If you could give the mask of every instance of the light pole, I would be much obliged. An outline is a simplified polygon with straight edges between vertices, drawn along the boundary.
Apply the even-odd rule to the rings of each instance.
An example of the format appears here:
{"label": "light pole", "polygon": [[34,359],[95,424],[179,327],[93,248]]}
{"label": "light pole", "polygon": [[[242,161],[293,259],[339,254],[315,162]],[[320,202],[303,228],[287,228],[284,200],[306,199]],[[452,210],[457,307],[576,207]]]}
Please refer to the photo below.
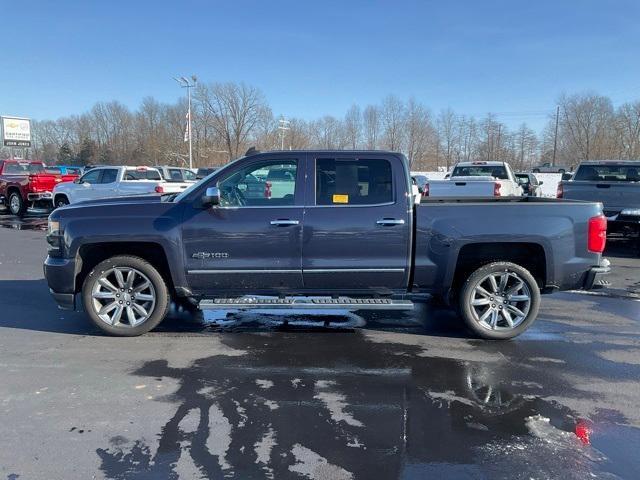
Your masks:
{"label": "light pole", "polygon": [[284,140],[286,131],[290,129],[290,121],[286,120],[284,116],[281,116],[279,123],[278,129],[280,130],[281,136],[281,150],[284,150]]}
{"label": "light pole", "polygon": [[197,83],[197,79],[195,75],[191,75],[191,79],[188,79],[183,76],[179,78],[173,77],[176,82],[183,88],[187,88],[188,96],[188,125],[187,123],[189,150],[189,168],[192,169],[193,168],[192,147],[192,126],[191,103],[191,89],[195,87]]}

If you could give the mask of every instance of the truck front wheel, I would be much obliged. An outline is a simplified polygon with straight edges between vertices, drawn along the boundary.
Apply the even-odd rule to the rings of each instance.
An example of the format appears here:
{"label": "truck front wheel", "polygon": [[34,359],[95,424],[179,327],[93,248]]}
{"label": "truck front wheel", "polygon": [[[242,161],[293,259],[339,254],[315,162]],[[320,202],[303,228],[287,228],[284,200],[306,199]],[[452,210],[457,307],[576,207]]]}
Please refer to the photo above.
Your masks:
{"label": "truck front wheel", "polygon": [[480,338],[501,340],[513,338],[523,332],[533,323],[537,316],[540,302],[540,291],[537,283],[528,270],[516,264],[509,262],[494,262],[483,266],[474,271],[463,285],[459,297],[459,310],[467,327]]}
{"label": "truck front wheel", "polygon": [[145,333],[156,327],[166,317],[170,303],[170,297],[166,282],[157,270],[147,261],[139,257],[122,255],[112,257],[98,264],[88,275],[83,283],[82,297],[85,310],[95,325],[108,334],[116,336],[137,336]]}
{"label": "truck front wheel", "polygon": [[12,215],[21,217],[25,214],[26,210],[26,204],[20,194],[20,193],[13,191],[9,196],[9,209]]}

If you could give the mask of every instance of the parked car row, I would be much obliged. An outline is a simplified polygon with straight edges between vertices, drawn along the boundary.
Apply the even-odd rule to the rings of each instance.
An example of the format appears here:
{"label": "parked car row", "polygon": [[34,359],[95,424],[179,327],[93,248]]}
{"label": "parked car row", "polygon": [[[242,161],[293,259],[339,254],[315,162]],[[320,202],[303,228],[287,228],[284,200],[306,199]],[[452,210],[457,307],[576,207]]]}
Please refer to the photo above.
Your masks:
{"label": "parked car row", "polygon": [[25,160],[2,160],[0,164],[0,205],[11,214],[22,216],[29,210],[33,212],[41,212],[83,201],[123,196],[147,194],[163,194],[180,193],[197,181],[198,174],[190,169],[171,166],[148,167],[144,166],[135,167],[129,166],[68,166],[62,165],[48,166],[39,161]]}

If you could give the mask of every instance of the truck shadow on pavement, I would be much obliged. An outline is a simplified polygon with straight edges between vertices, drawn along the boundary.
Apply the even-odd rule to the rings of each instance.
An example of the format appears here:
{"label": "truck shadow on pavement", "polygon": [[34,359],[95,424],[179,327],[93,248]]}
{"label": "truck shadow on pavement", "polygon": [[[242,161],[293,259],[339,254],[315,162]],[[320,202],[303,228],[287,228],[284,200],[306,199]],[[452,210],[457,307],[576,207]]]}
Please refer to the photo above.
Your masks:
{"label": "truck shadow on pavement", "polygon": [[[468,335],[452,311],[434,306],[418,304],[412,313],[363,311],[356,314],[342,311],[331,314],[284,314],[272,311],[264,312],[215,311],[212,317],[198,312],[194,314],[180,310],[173,305],[168,318],[151,333],[165,335],[193,333],[271,331],[323,331],[330,332],[351,331],[355,328],[365,328],[426,335],[464,338]],[[0,280],[0,327],[13,328],[72,335],[104,335],[88,319],[83,312],[78,312],[59,310],[51,297],[45,279],[32,280]]]}
{"label": "truck shadow on pavement", "polygon": [[167,478],[309,478],[313,479],[464,478],[581,478],[613,467],[603,453],[581,443],[574,432],[589,425],[568,408],[540,396],[575,393],[557,374],[547,369],[515,368],[508,362],[495,361],[500,347],[493,343],[473,344],[477,359],[448,358],[449,351],[407,343],[396,343],[391,339],[380,339],[360,330],[353,335],[312,335],[289,332],[268,335],[249,333],[222,335],[223,343],[235,353],[204,357],[185,368],[172,367],[166,360],[149,361],[132,373],[150,381],[179,380],[177,392],[157,400],[176,404],[175,412],[160,429],[156,440],[113,437],[108,446],[97,450],[104,477],[118,479]]}

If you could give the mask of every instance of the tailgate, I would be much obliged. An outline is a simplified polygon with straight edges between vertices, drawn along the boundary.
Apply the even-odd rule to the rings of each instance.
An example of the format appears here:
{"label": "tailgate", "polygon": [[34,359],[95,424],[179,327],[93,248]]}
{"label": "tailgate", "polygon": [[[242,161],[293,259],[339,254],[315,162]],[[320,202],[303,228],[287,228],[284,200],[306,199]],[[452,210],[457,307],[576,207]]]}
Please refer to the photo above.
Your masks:
{"label": "tailgate", "polygon": [[495,181],[481,180],[451,179],[452,180],[429,182],[429,197],[494,197],[494,191]]}
{"label": "tailgate", "polygon": [[640,208],[640,183],[632,182],[627,183],[619,182],[568,181],[563,184],[563,198],[576,200],[593,201],[603,203],[605,212],[609,216],[618,213],[625,208]]}
{"label": "tailgate", "polygon": [[29,190],[33,192],[42,192],[47,191],[51,192],[57,184],[62,182],[62,178],[60,175],[50,174],[36,174],[29,176]]}

